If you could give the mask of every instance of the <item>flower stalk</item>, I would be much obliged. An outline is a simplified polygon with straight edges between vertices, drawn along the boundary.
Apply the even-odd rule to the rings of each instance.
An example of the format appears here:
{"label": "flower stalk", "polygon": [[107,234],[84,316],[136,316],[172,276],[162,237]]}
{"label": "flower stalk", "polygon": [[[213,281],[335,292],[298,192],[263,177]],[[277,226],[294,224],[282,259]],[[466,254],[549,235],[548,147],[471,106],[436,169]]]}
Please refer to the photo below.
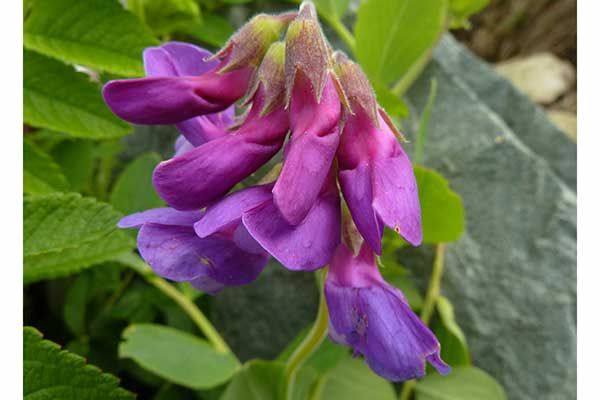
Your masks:
{"label": "flower stalk", "polygon": [[293,398],[295,379],[298,371],[302,365],[313,353],[319,346],[328,334],[329,315],[327,305],[323,291],[323,286],[327,268],[325,268],[322,273],[316,272],[315,277],[317,278],[320,296],[319,303],[319,307],[316,319],[308,334],[292,354],[288,360],[284,371],[285,399],[290,400]]}

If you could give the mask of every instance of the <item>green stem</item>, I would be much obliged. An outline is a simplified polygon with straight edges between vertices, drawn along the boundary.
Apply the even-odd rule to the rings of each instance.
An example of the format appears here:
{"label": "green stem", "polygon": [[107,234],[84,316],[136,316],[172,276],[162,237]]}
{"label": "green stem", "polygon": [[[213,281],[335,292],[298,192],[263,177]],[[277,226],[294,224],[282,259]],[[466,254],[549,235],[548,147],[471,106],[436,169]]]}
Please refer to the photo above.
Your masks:
{"label": "green stem", "polygon": [[[432,317],[436,302],[439,297],[444,265],[445,244],[439,243],[436,248],[436,254],[430,279],[425,299],[424,300],[420,316],[421,320],[427,325]],[[411,380],[404,383],[398,400],[409,400],[416,384],[416,380]]]}
{"label": "green stem", "polygon": [[[316,319],[311,329],[308,334],[292,354],[288,360],[286,365],[284,374],[285,390],[285,399],[290,400],[293,398],[294,387],[296,375],[303,362],[317,349],[327,335],[328,331],[329,314],[323,290],[323,284],[319,282],[320,297],[319,308]],[[324,270],[322,274],[323,282],[326,272]]]}
{"label": "green stem", "polygon": [[140,274],[148,283],[154,286],[163,293],[177,303],[196,325],[214,347],[216,351],[226,354],[234,354],[224,340],[211,323],[193,301],[188,298],[174,286],[154,273],[149,266],[132,253],[126,253],[116,258],[116,260],[130,267]]}
{"label": "green stem", "polygon": [[354,37],[350,31],[346,27],[339,18],[335,17],[328,17],[322,16],[331,27],[338,35],[347,46],[352,53],[355,53],[356,45],[356,41]]}

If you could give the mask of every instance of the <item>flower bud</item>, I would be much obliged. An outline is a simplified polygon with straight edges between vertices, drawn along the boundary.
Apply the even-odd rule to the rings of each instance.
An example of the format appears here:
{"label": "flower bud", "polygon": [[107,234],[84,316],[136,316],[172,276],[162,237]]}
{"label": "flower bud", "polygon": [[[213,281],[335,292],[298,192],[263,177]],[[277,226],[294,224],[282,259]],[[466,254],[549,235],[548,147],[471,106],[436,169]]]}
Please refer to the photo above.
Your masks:
{"label": "flower bud", "polygon": [[278,105],[283,103],[285,95],[285,77],[284,73],[285,53],[285,44],[282,42],[276,42],[271,45],[265,55],[257,72],[255,81],[252,88],[249,92],[247,103],[254,98],[260,85],[264,99],[264,103],[259,115],[263,116],[269,113]]}
{"label": "flower bud", "polygon": [[228,56],[228,62],[220,68],[219,73],[224,73],[232,71],[248,65],[252,65],[258,67],[263,57],[272,43],[278,40],[283,30],[292,19],[296,17],[297,13],[287,13],[279,15],[258,14],[230,38],[227,44],[216,54],[210,58],[224,58]]}

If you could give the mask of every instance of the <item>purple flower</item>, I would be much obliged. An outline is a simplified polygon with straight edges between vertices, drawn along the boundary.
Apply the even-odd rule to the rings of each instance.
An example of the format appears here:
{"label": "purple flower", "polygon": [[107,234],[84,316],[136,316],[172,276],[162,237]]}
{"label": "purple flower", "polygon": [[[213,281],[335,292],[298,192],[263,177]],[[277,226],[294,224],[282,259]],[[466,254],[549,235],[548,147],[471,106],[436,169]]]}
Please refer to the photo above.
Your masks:
{"label": "purple flower", "polygon": [[[159,50],[151,49],[149,54],[145,54],[146,69],[151,72],[147,78],[131,79],[111,81],[104,86],[103,93],[105,101],[114,113],[124,120],[138,124],[171,124],[184,122],[184,128],[189,119],[199,116],[225,110],[245,94],[255,67],[247,66],[225,73],[220,73],[220,69],[228,63],[226,58],[207,71],[203,69],[213,63],[204,63],[204,59],[206,52],[193,46],[189,46],[186,53],[181,52],[174,54],[173,47],[168,44],[159,48],[163,54],[158,56]],[[178,60],[186,60],[179,69],[174,66],[173,68],[157,67],[158,64],[167,64],[169,57],[172,61],[176,56]],[[193,57],[196,63],[186,62]],[[195,69],[184,69],[196,64]],[[180,43],[177,47],[182,47]]]}
{"label": "purple flower", "polygon": [[340,241],[340,202],[333,173],[331,173],[313,206],[303,221],[296,225],[288,223],[274,204],[271,191],[273,184],[250,187],[236,192],[207,208],[205,216],[193,226],[200,237],[206,237],[228,226],[242,223],[252,237],[267,251],[288,269],[308,271],[321,268],[327,264]]}
{"label": "purple flower", "polygon": [[142,257],[159,276],[175,281],[188,281],[195,288],[214,295],[224,287],[242,285],[252,282],[260,275],[268,260],[268,255],[248,234],[241,224],[224,227],[215,231],[212,235],[202,238],[198,237],[194,231],[193,224],[203,219],[203,212],[199,211],[182,212],[171,208],[156,208],[124,217],[117,225],[121,228],[141,228],[138,234],[138,248]]}
{"label": "purple flower", "polygon": [[385,225],[396,231],[407,241],[415,246],[420,244],[422,240],[421,214],[416,181],[410,160],[395,137],[392,123],[384,112],[378,107],[367,79],[356,64],[337,54],[337,59],[340,79],[352,109],[353,113],[345,113],[345,120],[337,155],[339,166],[339,179],[342,192],[357,228],[366,241],[377,254],[381,254],[381,240]]}
{"label": "purple flower", "polygon": [[296,224],[303,220],[313,205],[325,181],[339,144],[339,133],[338,122],[340,117],[341,105],[331,76],[329,47],[323,35],[312,3],[303,3],[298,17],[290,24],[286,37],[286,53],[285,66],[287,99],[289,103],[291,138],[287,146],[282,171],[273,190],[274,200],[286,220],[292,224]]}
{"label": "purple flower", "polygon": [[426,360],[442,374],[450,373],[450,367],[440,359],[440,345],[435,336],[410,308],[401,291],[385,282],[381,276],[375,262],[373,250],[364,242],[357,257],[343,243],[339,246],[331,262],[325,285],[325,294],[330,316],[329,334],[331,339],[340,344],[353,348],[355,355],[363,355],[370,368],[379,375],[391,381],[403,381],[425,376]]}

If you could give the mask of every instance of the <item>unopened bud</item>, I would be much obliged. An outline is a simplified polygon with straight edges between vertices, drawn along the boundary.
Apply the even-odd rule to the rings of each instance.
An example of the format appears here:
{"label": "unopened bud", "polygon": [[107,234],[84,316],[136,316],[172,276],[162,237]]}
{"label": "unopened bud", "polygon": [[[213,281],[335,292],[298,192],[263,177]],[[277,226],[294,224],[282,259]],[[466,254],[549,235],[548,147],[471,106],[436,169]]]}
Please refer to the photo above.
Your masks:
{"label": "unopened bud", "polygon": [[313,4],[305,1],[301,6],[297,18],[290,24],[286,36],[286,57],[285,62],[286,84],[286,99],[289,103],[297,72],[303,73],[310,83],[313,94],[319,103],[331,65],[331,59],[330,50],[319,24]]}
{"label": "unopened bud", "polygon": [[219,73],[225,73],[249,65],[253,65],[257,68],[271,44],[279,39],[283,30],[297,15],[297,13],[284,13],[286,14],[275,15],[261,14],[257,15],[232,36],[223,48],[211,58],[223,58],[228,57],[227,63],[219,70]]}
{"label": "unopened bud", "polygon": [[284,72],[285,56],[285,44],[282,42],[276,42],[270,46],[262,61],[258,70],[251,90],[250,90],[245,103],[251,102],[260,86],[263,99],[263,106],[260,112],[261,117],[272,111],[276,106],[283,103],[285,96],[285,76]]}

